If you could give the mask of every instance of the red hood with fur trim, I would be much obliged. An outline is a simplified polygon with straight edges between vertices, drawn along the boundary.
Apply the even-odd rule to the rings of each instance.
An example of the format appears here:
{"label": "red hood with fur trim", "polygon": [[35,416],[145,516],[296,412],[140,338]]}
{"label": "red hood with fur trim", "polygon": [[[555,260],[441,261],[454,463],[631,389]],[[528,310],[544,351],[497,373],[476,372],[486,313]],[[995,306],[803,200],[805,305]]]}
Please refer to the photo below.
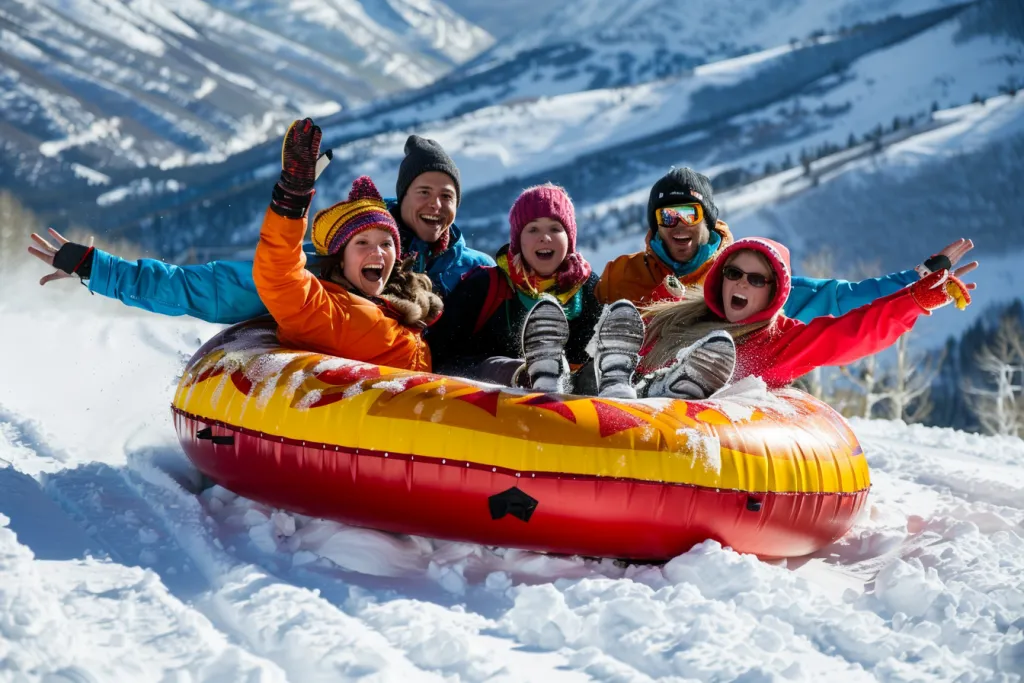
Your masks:
{"label": "red hood with fur trim", "polygon": [[783,245],[768,238],[751,237],[741,239],[728,246],[715,260],[706,277],[704,284],[704,295],[707,306],[722,319],[726,319],[722,296],[723,278],[722,271],[731,256],[742,250],[751,250],[763,255],[768,261],[772,268],[776,282],[774,295],[767,309],[736,322],[739,324],[748,324],[770,320],[781,311],[791,291],[792,280],[789,250]]}

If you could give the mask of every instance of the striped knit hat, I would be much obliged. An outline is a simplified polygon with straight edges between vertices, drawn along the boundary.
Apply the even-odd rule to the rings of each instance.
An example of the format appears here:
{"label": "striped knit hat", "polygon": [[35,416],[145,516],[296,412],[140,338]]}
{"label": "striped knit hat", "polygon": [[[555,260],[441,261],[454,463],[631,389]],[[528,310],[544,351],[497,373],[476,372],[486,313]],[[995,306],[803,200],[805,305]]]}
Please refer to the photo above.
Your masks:
{"label": "striped knit hat", "polygon": [[368,176],[361,176],[354,181],[348,199],[318,212],[313,220],[312,240],[317,253],[322,256],[338,254],[357,233],[372,229],[379,229],[389,231],[395,243],[396,257],[401,257],[401,243],[397,225],[376,187]]}

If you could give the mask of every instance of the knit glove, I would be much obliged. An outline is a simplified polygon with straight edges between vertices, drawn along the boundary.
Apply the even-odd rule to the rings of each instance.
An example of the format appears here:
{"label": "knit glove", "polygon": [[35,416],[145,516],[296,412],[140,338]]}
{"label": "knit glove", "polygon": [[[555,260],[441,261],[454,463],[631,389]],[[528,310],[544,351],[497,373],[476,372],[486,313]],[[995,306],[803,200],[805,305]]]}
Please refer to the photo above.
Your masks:
{"label": "knit glove", "polygon": [[305,216],[315,192],[313,188],[316,177],[316,169],[322,133],[320,128],[307,118],[301,121],[294,121],[285,134],[282,146],[282,172],[272,194],[271,209],[276,213],[287,218],[301,218]]}
{"label": "knit glove", "polygon": [[953,302],[958,309],[963,310],[970,304],[971,298],[967,286],[947,269],[943,269],[932,273],[910,286],[911,293],[917,303],[926,311],[932,311]]}
{"label": "knit glove", "polygon": [[678,301],[682,299],[685,292],[685,288],[675,275],[669,274],[655,289],[652,293],[651,300],[654,303],[668,301]]}

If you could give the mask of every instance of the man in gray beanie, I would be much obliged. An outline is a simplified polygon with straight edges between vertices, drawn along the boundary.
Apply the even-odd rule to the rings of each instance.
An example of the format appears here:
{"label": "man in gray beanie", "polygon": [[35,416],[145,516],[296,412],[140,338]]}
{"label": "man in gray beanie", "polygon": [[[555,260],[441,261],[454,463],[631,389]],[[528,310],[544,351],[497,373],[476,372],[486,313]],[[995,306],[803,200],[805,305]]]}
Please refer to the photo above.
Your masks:
{"label": "man in gray beanie", "polygon": [[454,162],[437,141],[411,134],[405,145],[405,157],[400,165],[396,187],[396,200],[387,204],[398,225],[402,241],[402,253],[416,253],[415,271],[427,274],[431,279],[436,293],[445,298],[468,271],[479,265],[494,266],[494,261],[484,253],[468,248],[461,232],[455,224],[456,211],[461,199],[460,173]]}

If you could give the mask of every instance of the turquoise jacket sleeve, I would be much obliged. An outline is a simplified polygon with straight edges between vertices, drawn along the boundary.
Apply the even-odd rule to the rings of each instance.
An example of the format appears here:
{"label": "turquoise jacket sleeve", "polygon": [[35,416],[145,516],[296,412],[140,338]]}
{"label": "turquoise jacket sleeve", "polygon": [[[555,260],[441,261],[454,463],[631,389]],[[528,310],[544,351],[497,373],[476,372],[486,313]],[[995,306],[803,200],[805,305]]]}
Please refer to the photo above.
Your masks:
{"label": "turquoise jacket sleeve", "polygon": [[825,316],[840,316],[875,300],[893,293],[918,280],[919,276],[913,268],[877,278],[868,279],[856,282],[798,277],[792,277],[792,290],[783,310],[786,316],[806,323],[815,318]]}
{"label": "turquoise jacket sleeve", "polygon": [[131,262],[96,249],[88,284],[90,291],[119,300],[130,306],[170,316],[189,315],[211,323],[231,324],[267,314],[267,310],[258,295],[252,276],[252,261],[218,261],[202,265],[178,266],[151,259],[143,259]]}

